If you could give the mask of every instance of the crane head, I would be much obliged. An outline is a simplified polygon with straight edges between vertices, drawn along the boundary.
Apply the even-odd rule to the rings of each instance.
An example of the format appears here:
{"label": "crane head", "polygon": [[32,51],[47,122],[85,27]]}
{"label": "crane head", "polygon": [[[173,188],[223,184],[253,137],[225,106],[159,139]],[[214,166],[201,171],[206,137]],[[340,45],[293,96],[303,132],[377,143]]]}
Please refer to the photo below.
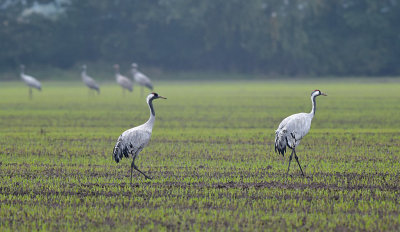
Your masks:
{"label": "crane head", "polygon": [[168,99],[164,97],[157,94],[158,93],[152,92],[154,93],[150,93],[147,98],[147,102],[160,98],[163,99]]}
{"label": "crane head", "polygon": [[321,96],[326,96],[328,95],[324,93],[317,89],[315,90],[311,93],[311,96],[316,96],[323,95]]}
{"label": "crane head", "polygon": [[86,64],[83,64],[81,68],[85,70],[87,69],[87,68]]}
{"label": "crane head", "polygon": [[162,99],[168,99],[164,97],[157,94],[157,93],[154,92],[149,95],[153,95],[153,99],[161,98]]}
{"label": "crane head", "polygon": [[132,68],[137,69],[138,67],[137,63],[133,63],[131,64]]}

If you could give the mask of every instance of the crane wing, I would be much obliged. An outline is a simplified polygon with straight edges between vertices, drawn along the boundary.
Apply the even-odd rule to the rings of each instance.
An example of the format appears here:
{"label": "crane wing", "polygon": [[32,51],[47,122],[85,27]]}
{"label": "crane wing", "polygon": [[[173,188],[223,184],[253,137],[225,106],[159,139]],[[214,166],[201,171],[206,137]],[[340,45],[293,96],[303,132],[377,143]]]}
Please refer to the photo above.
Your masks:
{"label": "crane wing", "polygon": [[133,155],[138,153],[147,145],[150,140],[152,134],[148,131],[142,130],[138,130],[135,128],[130,129],[124,132],[120,135],[114,148],[113,153],[114,158],[117,163],[124,157],[129,158],[129,155]]}
{"label": "crane wing", "polygon": [[276,131],[275,142],[275,151],[283,155],[286,151],[286,146],[293,148],[299,144],[301,139],[307,134],[310,128],[311,124],[311,119],[308,114],[304,113],[298,113],[300,114],[295,114],[288,117],[283,120]]}
{"label": "crane wing", "polygon": [[25,74],[21,74],[21,77],[26,84],[31,87],[36,88],[40,90],[41,90],[41,83],[35,78],[31,76]]}
{"label": "crane wing", "polygon": [[311,125],[311,119],[308,114],[304,113],[299,113],[301,114],[292,115],[296,117],[292,117],[290,121],[289,120],[285,127],[290,134],[293,139],[297,141],[299,141],[309,132]]}
{"label": "crane wing", "polygon": [[141,85],[145,86],[151,90],[153,90],[153,86],[149,77],[148,77],[142,73],[140,72],[136,72],[138,73],[135,73],[134,77],[135,81],[139,83]]}
{"label": "crane wing", "polygon": [[88,87],[96,90],[99,91],[99,87],[95,81],[94,79],[89,76],[85,76],[84,81],[85,83]]}
{"label": "crane wing", "polygon": [[124,88],[128,89],[130,91],[134,90],[133,89],[133,84],[131,80],[126,77],[121,75],[117,75],[117,80],[118,84],[119,84]]}

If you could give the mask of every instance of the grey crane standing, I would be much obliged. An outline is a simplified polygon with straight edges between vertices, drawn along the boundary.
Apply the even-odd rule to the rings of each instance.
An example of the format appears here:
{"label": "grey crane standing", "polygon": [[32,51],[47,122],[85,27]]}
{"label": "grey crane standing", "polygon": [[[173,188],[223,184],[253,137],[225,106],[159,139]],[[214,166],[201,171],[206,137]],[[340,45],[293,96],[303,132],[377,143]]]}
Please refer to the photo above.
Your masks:
{"label": "grey crane standing", "polygon": [[143,91],[144,87],[146,87],[151,90],[153,90],[153,86],[151,81],[150,78],[145,75],[139,71],[138,70],[138,66],[136,63],[132,63],[132,74],[135,81],[136,82],[140,85],[141,85],[141,96],[143,96]]}
{"label": "grey crane standing", "polygon": [[289,158],[289,163],[287,173],[288,175],[293,153],[303,176],[304,175],[295,150],[298,145],[303,137],[310,131],[311,123],[316,111],[316,97],[321,95],[324,96],[328,96],[319,90],[316,90],[311,93],[312,109],[310,113],[300,113],[292,115],[284,119],[279,125],[276,131],[275,142],[275,152],[282,154],[283,158],[286,151],[286,146],[293,150]]}
{"label": "grey crane standing", "polygon": [[86,65],[82,65],[82,69],[81,76],[82,80],[84,83],[89,89],[89,92],[92,89],[98,92],[98,94],[100,93],[100,89],[98,85],[93,78],[87,75],[87,67]]}
{"label": "grey crane standing", "polygon": [[131,155],[133,160],[132,160],[130,172],[131,176],[130,180],[132,184],[132,173],[134,169],[143,174],[146,179],[152,179],[144,173],[138,169],[134,162],[138,155],[149,142],[151,137],[153,127],[155,120],[155,112],[153,106],[153,100],[161,98],[162,99],[167,99],[161,96],[156,93],[152,93],[147,96],[146,100],[150,110],[150,116],[147,122],[139,126],[130,129],[123,132],[119,137],[114,148],[113,152],[113,156],[114,160],[118,163],[123,157],[129,158]]}
{"label": "grey crane standing", "polygon": [[132,92],[133,88],[133,84],[131,80],[128,78],[120,74],[119,68],[120,68],[118,64],[116,64],[113,66],[115,70],[115,75],[116,81],[123,89],[123,93],[125,96],[125,89],[126,89],[130,92]]}
{"label": "grey crane standing", "polygon": [[29,96],[31,100],[32,98],[32,88],[35,88],[41,91],[41,83],[35,78],[31,76],[27,75],[24,73],[25,69],[25,65],[20,65],[21,72],[20,75],[21,79],[29,86]]}

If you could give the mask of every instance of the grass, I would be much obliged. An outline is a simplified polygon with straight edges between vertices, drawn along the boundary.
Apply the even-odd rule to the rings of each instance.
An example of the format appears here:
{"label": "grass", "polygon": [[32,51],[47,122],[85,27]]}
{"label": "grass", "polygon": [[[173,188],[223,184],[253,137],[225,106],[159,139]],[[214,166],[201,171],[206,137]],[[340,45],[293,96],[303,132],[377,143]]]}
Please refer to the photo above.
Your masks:
{"label": "grass", "polygon": [[[124,159],[117,165],[112,159],[112,149],[120,133],[129,128],[144,123],[150,114],[147,105],[137,89],[124,97],[120,89],[112,83],[101,86],[101,95],[90,95],[80,82],[43,82],[43,92],[34,91],[33,100],[28,100],[28,89],[19,82],[1,83],[0,91],[0,231],[60,230],[65,231],[188,230],[237,231],[272,230],[321,230],[325,231],[362,230],[371,231],[400,230],[400,147],[400,84],[397,80],[383,83],[351,81],[336,83],[330,80],[312,81],[259,82],[168,82],[156,83],[156,91],[169,99],[154,102],[157,117],[150,144],[143,151],[137,161],[139,168],[154,178],[150,182],[135,172],[133,187],[129,183],[129,160]],[[318,87],[330,96],[317,98],[317,111],[310,131],[296,150],[306,176],[302,177],[296,162],[292,163],[290,174],[286,175],[288,157],[283,158],[273,152],[274,131],[283,118],[294,113],[311,111],[310,92]]]}

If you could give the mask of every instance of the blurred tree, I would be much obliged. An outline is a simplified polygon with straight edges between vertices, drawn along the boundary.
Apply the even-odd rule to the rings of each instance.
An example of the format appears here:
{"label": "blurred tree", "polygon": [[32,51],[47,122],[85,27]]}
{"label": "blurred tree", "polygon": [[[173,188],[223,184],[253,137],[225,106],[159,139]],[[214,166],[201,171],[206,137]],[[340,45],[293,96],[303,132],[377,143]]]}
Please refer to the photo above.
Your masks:
{"label": "blurred tree", "polygon": [[151,0],[147,1],[135,0],[86,0],[0,0],[0,68],[15,66],[19,63],[44,64],[67,68],[81,61],[130,63],[134,61],[171,70],[217,70],[221,71],[273,73],[287,75],[400,75],[399,61],[400,57],[400,29],[397,25],[400,19],[399,0],[344,0],[334,1],[312,0],[201,0]]}

